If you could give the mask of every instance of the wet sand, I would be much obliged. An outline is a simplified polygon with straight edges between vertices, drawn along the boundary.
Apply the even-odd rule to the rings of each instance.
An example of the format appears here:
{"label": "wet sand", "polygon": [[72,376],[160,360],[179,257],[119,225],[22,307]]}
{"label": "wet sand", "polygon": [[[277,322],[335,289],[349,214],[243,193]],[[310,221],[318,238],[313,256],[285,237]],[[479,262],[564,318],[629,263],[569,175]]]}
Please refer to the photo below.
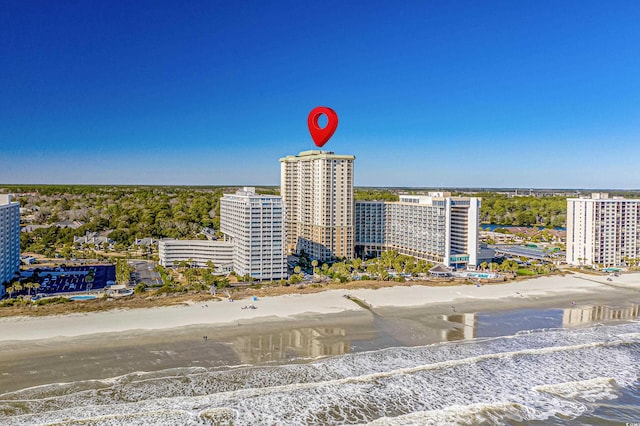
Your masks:
{"label": "wet sand", "polygon": [[521,293],[497,300],[463,299],[410,307],[374,306],[371,311],[359,307],[352,302],[342,298],[353,305],[353,309],[329,314],[303,314],[286,319],[249,318],[233,322],[191,325],[169,329],[135,330],[43,339],[5,341],[0,348],[0,393],[43,384],[113,377],[138,371],[155,371],[181,367],[229,368],[246,365],[276,365],[307,361],[321,357],[403,346],[417,346],[448,341],[513,334],[522,330],[541,328],[578,327],[611,320],[637,320],[640,294],[636,289],[599,288],[563,295],[545,293],[525,295]]}

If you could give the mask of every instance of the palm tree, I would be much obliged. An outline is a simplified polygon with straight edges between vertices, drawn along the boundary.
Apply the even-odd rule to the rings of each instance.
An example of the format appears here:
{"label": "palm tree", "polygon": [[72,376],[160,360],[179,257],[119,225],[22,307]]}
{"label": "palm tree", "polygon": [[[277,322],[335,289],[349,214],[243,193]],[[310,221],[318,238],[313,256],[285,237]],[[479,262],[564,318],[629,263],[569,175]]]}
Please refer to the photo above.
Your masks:
{"label": "palm tree", "polygon": [[489,264],[485,261],[480,264],[481,271],[482,269],[483,271],[487,269],[488,265]]}
{"label": "palm tree", "polygon": [[[11,289],[10,293],[10,297],[12,297],[13,292],[18,293],[23,289],[23,287],[19,282],[15,282],[10,288]],[[9,290],[8,288],[7,290]]]}
{"label": "palm tree", "polygon": [[15,292],[15,288],[14,285],[10,285],[5,288],[6,292],[10,293],[9,294],[9,298],[12,298],[13,293]]}
{"label": "palm tree", "polygon": [[28,295],[31,295],[31,290],[33,287],[34,283],[30,282],[27,282],[23,284],[23,288],[28,290]]}

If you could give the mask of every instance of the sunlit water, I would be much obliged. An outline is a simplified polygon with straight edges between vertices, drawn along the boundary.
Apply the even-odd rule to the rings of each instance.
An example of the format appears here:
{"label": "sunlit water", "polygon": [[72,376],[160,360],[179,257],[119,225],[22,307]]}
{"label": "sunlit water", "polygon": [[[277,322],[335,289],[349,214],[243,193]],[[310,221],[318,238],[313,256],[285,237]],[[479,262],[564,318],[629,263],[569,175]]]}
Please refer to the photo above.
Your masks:
{"label": "sunlit water", "polygon": [[[151,372],[137,372],[101,380],[83,380],[32,387],[0,395],[0,422],[4,425],[66,424],[134,425],[166,424],[170,425],[345,424],[400,425],[427,424],[565,424],[569,421],[579,424],[604,424],[640,421],[640,324],[637,320],[587,324],[579,328],[567,328],[567,321],[576,321],[569,311],[527,312],[472,316],[474,320],[461,329],[460,340],[412,347],[396,347],[317,358],[304,362],[251,366],[174,368]],[[534,316],[545,325],[558,327],[531,329],[521,326],[508,335],[489,337],[503,318],[509,318],[509,324],[527,323]],[[472,333],[464,335],[465,327]]]}

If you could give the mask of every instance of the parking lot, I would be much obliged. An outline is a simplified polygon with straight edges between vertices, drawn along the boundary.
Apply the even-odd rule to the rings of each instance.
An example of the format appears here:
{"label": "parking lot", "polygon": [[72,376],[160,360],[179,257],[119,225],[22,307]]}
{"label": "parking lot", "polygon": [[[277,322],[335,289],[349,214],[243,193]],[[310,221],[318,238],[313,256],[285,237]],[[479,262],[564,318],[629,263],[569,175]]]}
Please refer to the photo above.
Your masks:
{"label": "parking lot", "polygon": [[150,261],[129,261],[130,265],[134,266],[135,270],[132,274],[132,278],[134,282],[140,283],[144,283],[150,286],[158,286],[162,285],[162,281],[159,273],[154,270],[155,263]]}
{"label": "parking lot", "polygon": [[[78,292],[103,289],[107,286],[115,283],[115,265],[86,265],[88,266],[68,267],[61,267],[31,271],[36,273],[35,280],[33,275],[25,277],[21,280],[23,283],[30,282],[35,282],[41,285],[37,290],[31,290],[31,294],[52,294]],[[24,289],[17,294],[29,294],[29,289]],[[86,280],[91,271],[93,271],[94,279]]]}

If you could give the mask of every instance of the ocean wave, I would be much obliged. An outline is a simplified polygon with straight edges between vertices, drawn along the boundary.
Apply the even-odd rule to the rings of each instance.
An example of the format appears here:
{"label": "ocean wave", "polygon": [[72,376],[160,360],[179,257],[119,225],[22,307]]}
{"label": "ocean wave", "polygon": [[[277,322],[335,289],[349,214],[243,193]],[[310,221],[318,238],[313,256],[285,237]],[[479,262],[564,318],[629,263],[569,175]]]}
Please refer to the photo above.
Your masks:
{"label": "ocean wave", "polygon": [[531,408],[514,403],[495,403],[492,404],[455,405],[439,410],[415,412],[395,417],[386,417],[380,418],[366,424],[369,426],[409,426],[418,424],[423,425],[440,425],[444,424],[467,425],[488,424],[499,425],[514,421],[519,422],[533,417],[535,413]]}
{"label": "ocean wave", "polygon": [[579,330],[550,330],[513,336],[408,348],[394,348],[322,359],[306,364],[227,369],[179,368],[148,373],[140,372],[107,379],[31,388],[0,395],[0,416],[4,414],[7,424],[46,424],[76,419],[84,424],[134,424],[147,415],[157,420],[146,422],[157,424],[217,424],[227,422],[238,425],[259,423],[314,424],[409,424],[411,419],[452,419],[464,410],[495,419],[543,420],[556,415],[574,417],[588,410],[588,401],[615,397],[617,386],[627,386],[635,381],[640,370],[640,325],[634,323]]}
{"label": "ocean wave", "polygon": [[538,392],[542,392],[552,394],[566,399],[585,400],[591,402],[608,399],[613,399],[617,397],[616,382],[614,378],[599,377],[590,380],[576,381],[539,386],[532,388]]}

